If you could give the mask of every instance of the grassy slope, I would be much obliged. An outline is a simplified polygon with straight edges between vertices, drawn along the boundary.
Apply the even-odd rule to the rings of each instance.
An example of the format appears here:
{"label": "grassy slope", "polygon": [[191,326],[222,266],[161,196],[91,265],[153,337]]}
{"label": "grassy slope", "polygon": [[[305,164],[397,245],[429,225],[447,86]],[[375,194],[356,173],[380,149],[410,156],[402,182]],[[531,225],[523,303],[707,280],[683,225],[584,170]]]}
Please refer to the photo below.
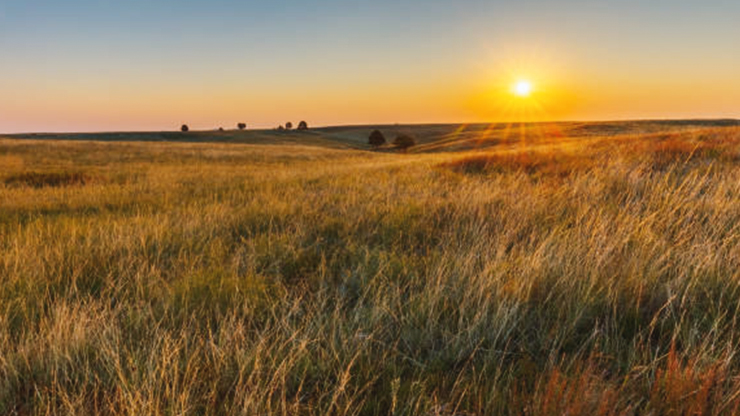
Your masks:
{"label": "grassy slope", "polygon": [[[191,133],[182,143],[140,142],[164,138],[159,134],[94,137],[103,142],[0,139],[0,414],[463,414],[710,414],[737,411],[740,368],[736,358],[740,296],[740,176],[737,169],[740,129],[699,125],[639,123],[607,126],[578,125],[534,126],[526,141],[480,139],[485,126],[410,126],[422,144],[419,154],[372,153],[360,149],[369,127],[326,129],[303,135],[266,132]],[[473,148],[471,141],[487,151],[445,153],[440,150]]]}
{"label": "grassy slope", "polygon": [[298,144],[337,148],[351,147],[365,149],[370,132],[375,129],[382,130],[389,142],[398,134],[409,134],[415,137],[419,145],[415,152],[469,150],[496,146],[504,143],[519,142],[524,139],[536,142],[551,139],[574,138],[590,138],[596,136],[614,136],[703,129],[717,127],[740,127],[740,120],[670,120],[666,121],[649,121],[582,123],[570,122],[554,123],[510,124],[505,123],[483,124],[389,125],[346,126],[318,128],[302,132],[297,131],[283,132],[272,130],[219,131],[167,132],[74,133],[57,134],[49,133],[6,135],[6,137],[17,139],[98,141],[111,142],[166,142],[211,143],[217,142],[249,144],[282,145]]}

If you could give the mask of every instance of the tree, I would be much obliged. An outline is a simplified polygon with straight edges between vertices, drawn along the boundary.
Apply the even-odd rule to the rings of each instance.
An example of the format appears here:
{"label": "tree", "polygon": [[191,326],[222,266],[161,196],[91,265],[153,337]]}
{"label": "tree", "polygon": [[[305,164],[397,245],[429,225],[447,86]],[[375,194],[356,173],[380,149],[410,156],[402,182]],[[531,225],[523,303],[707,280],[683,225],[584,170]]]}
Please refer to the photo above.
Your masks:
{"label": "tree", "polygon": [[244,123],[238,123],[238,125],[237,126],[239,130],[242,130],[246,129],[247,125]]}
{"label": "tree", "polygon": [[188,132],[189,130],[189,128],[187,124],[183,124],[181,127],[181,131],[184,132]]}
{"label": "tree", "polygon": [[287,130],[291,130],[293,127],[293,126],[292,122],[287,122],[285,125],[285,129]]}
{"label": "tree", "polygon": [[219,127],[218,131],[220,132],[224,132],[224,131],[223,127]]}
{"label": "tree", "polygon": [[384,135],[379,130],[375,130],[370,134],[368,144],[376,148],[380,147],[386,143],[386,139]]}
{"label": "tree", "polygon": [[301,121],[298,126],[297,129],[300,130],[308,130],[308,125],[306,121]]}
{"label": "tree", "polygon": [[411,135],[401,134],[394,140],[393,144],[405,152],[411,147],[416,146],[416,140]]}
{"label": "tree", "polygon": [[283,131],[286,129],[281,125],[276,129],[279,131]]}

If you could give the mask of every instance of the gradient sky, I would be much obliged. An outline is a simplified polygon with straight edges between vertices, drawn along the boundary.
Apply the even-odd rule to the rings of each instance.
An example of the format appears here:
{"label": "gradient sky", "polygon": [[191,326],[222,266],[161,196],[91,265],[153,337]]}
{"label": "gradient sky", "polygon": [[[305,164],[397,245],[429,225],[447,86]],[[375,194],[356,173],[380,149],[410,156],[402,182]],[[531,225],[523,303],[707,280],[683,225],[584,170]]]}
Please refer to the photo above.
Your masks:
{"label": "gradient sky", "polygon": [[[740,117],[740,2],[736,0],[497,0],[275,0],[253,1],[217,0],[0,0],[0,132],[146,130],[172,130],[184,122],[197,129],[231,127],[241,120],[253,127],[272,127],[287,121],[307,120],[312,125],[372,123],[467,122],[499,121],[519,117],[524,105],[530,117],[543,120],[600,120],[633,118]],[[530,103],[515,103],[507,88],[520,77],[532,80],[537,90]]]}

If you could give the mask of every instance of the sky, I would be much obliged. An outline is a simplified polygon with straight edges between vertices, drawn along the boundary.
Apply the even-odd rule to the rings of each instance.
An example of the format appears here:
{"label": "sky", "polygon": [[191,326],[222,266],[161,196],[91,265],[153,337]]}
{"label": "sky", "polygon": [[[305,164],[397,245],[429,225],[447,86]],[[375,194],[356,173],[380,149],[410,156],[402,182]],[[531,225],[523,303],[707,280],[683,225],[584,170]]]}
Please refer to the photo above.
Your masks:
{"label": "sky", "polygon": [[[129,131],[178,129],[185,122],[193,129],[231,128],[241,121],[255,128],[270,128],[289,121],[307,120],[310,125],[471,122],[680,118],[740,118],[740,2],[734,0],[393,0],[0,0],[0,132]],[[531,81],[534,93],[525,99],[511,95],[511,85],[521,80]]]}

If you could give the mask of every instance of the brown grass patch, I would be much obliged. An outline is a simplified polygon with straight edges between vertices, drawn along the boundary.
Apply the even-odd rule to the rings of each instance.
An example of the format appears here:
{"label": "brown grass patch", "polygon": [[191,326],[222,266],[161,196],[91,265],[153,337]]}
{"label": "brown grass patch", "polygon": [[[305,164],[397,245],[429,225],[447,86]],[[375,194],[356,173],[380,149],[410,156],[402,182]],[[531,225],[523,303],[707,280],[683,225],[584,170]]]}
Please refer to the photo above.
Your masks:
{"label": "brown grass patch", "polygon": [[537,152],[524,152],[520,153],[476,155],[441,164],[442,166],[462,173],[496,173],[519,172],[535,175],[565,177],[573,173],[588,170],[593,167],[593,161],[585,157],[569,154],[554,152],[547,153]]}
{"label": "brown grass patch", "polygon": [[726,153],[726,147],[723,143],[710,141],[691,141],[677,135],[673,135],[663,139],[642,142],[635,150],[648,156],[653,166],[660,169],[676,164],[685,164],[694,161],[718,158]]}
{"label": "brown grass patch", "polygon": [[710,130],[687,133],[652,134],[643,136],[636,140],[625,141],[621,142],[616,150],[620,155],[638,159],[647,159],[653,168],[661,170],[674,165],[686,164],[704,161],[733,162],[738,160],[737,148],[740,143],[740,133],[734,129],[729,131],[723,130]]}
{"label": "brown grass patch", "polygon": [[85,185],[91,182],[93,178],[87,174],[79,172],[24,172],[24,173],[13,175],[5,179],[5,184],[9,186],[26,187],[38,188],[57,187],[78,186]]}
{"label": "brown grass patch", "polygon": [[[650,395],[649,406],[656,414],[683,414],[700,415],[723,414],[737,414],[739,404],[737,395],[731,394],[737,391],[737,385],[735,381],[728,377],[726,363],[718,362],[708,367],[703,367],[696,358],[686,363],[681,361],[673,345],[669,352],[664,365],[657,370]],[[727,396],[732,399],[726,401]]]}
{"label": "brown grass patch", "polygon": [[672,133],[650,134],[614,139],[590,141],[569,150],[557,149],[530,151],[522,150],[509,153],[493,153],[472,155],[441,164],[440,166],[462,173],[477,173],[481,174],[521,172],[530,175],[544,177],[565,177],[578,173],[590,171],[599,164],[608,164],[617,159],[627,162],[631,161],[648,164],[652,170],[664,170],[672,166],[714,162],[723,163],[735,163],[739,160],[740,131],[707,130],[688,133]]}

